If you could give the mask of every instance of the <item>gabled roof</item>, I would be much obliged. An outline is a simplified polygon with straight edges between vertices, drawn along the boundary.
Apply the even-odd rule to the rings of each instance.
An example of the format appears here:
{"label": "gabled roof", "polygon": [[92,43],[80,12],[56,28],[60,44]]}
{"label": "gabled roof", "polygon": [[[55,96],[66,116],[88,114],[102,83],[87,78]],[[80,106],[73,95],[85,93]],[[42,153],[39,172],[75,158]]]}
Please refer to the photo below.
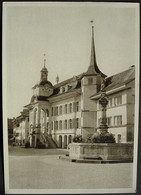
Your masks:
{"label": "gabled roof", "polygon": [[[107,92],[114,89],[118,88],[124,85],[126,86],[127,84],[135,79],[135,67],[133,66],[132,65],[129,69],[114,75],[106,78],[104,90]],[[96,96],[102,92],[99,92],[91,96],[92,97]]]}

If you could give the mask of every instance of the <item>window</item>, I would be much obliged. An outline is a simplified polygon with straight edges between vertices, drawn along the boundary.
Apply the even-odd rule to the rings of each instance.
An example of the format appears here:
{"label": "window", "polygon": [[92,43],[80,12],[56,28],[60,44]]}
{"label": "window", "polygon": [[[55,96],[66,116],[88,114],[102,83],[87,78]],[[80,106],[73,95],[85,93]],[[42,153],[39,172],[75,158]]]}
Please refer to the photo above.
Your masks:
{"label": "window", "polygon": [[65,92],[65,88],[64,87],[60,87],[60,93],[61,93]]}
{"label": "window", "polygon": [[54,110],[52,106],[52,113],[51,111],[52,116],[55,115],[53,114]]}
{"label": "window", "polygon": [[62,121],[60,119],[59,125],[59,129],[62,130]]}
{"label": "window", "polygon": [[67,92],[69,88],[69,86],[67,84],[65,87],[65,92]]}
{"label": "window", "polygon": [[58,107],[56,107],[56,115],[58,115]]}
{"label": "window", "polygon": [[121,134],[118,134],[117,138],[119,139],[117,140],[119,144],[120,142],[121,144]]}
{"label": "window", "polygon": [[111,126],[112,117],[107,117],[107,125],[110,126]]}
{"label": "window", "polygon": [[119,116],[115,116],[114,119],[114,125],[118,126],[116,125],[122,125],[122,116],[120,114]]}
{"label": "window", "polygon": [[51,123],[51,130],[53,130],[53,120]]}
{"label": "window", "polygon": [[93,82],[93,78],[88,78],[88,84],[92,84]]}
{"label": "window", "polygon": [[115,97],[114,100],[114,105],[116,106],[117,105],[121,105],[122,103],[122,96],[117,96],[119,97]]}
{"label": "window", "polygon": [[65,120],[65,129],[67,129],[67,120]]}
{"label": "window", "polygon": [[112,107],[112,99],[111,97],[108,101],[108,107]]}
{"label": "window", "polygon": [[121,105],[122,103],[122,96],[118,96],[120,97],[117,97],[117,105]]}
{"label": "window", "polygon": [[36,125],[37,121],[37,109],[35,109],[34,114],[34,122]]}
{"label": "window", "polygon": [[76,128],[79,128],[79,118],[77,118],[76,121]]}
{"label": "window", "polygon": [[72,113],[72,103],[70,103],[69,106],[70,109],[70,113]]}
{"label": "window", "polygon": [[69,122],[69,128],[72,129],[72,119],[70,119]]}
{"label": "window", "polygon": [[60,106],[59,109],[59,114],[62,115],[62,106]]}
{"label": "window", "polygon": [[79,112],[79,102],[76,102],[76,111]]}
{"label": "window", "polygon": [[65,113],[67,113],[67,104],[65,104]]}
{"label": "window", "polygon": [[58,121],[56,121],[56,130],[58,130]]}

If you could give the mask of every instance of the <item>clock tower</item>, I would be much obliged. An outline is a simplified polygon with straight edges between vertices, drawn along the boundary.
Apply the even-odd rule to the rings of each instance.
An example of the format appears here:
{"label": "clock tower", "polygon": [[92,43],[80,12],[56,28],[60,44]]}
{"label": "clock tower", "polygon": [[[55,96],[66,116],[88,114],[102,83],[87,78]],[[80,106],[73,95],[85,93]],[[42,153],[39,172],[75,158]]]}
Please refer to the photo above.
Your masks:
{"label": "clock tower", "polygon": [[48,71],[45,65],[46,61],[46,59],[44,59],[44,66],[41,70],[40,72],[41,72],[40,82],[39,82],[32,88],[34,91],[34,95],[41,99],[41,97],[48,97],[53,94],[53,89],[54,89],[51,82],[48,81]]}

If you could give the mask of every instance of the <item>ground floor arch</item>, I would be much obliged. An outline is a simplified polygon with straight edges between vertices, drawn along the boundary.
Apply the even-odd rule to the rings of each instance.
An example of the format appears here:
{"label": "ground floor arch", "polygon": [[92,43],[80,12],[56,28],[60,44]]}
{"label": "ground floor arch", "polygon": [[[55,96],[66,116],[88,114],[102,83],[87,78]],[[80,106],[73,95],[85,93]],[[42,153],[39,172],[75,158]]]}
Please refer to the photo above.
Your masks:
{"label": "ground floor arch", "polygon": [[67,148],[67,135],[64,135],[64,148]]}
{"label": "ground floor arch", "polygon": [[72,135],[69,135],[68,138],[68,143],[69,145],[72,141]]}
{"label": "ground floor arch", "polygon": [[62,148],[62,136],[60,134],[59,139],[59,148]]}

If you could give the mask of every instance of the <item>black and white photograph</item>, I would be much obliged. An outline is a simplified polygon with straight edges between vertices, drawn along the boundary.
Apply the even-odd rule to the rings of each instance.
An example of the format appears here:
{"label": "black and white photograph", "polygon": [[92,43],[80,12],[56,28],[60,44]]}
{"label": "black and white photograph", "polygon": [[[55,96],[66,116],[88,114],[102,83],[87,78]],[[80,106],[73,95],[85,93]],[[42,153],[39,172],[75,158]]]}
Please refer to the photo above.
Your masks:
{"label": "black and white photograph", "polygon": [[3,122],[4,176],[5,190],[6,194],[72,194],[121,193],[136,193],[137,173],[139,117],[139,3],[65,2],[10,2],[3,2],[2,41],[2,58]]}

